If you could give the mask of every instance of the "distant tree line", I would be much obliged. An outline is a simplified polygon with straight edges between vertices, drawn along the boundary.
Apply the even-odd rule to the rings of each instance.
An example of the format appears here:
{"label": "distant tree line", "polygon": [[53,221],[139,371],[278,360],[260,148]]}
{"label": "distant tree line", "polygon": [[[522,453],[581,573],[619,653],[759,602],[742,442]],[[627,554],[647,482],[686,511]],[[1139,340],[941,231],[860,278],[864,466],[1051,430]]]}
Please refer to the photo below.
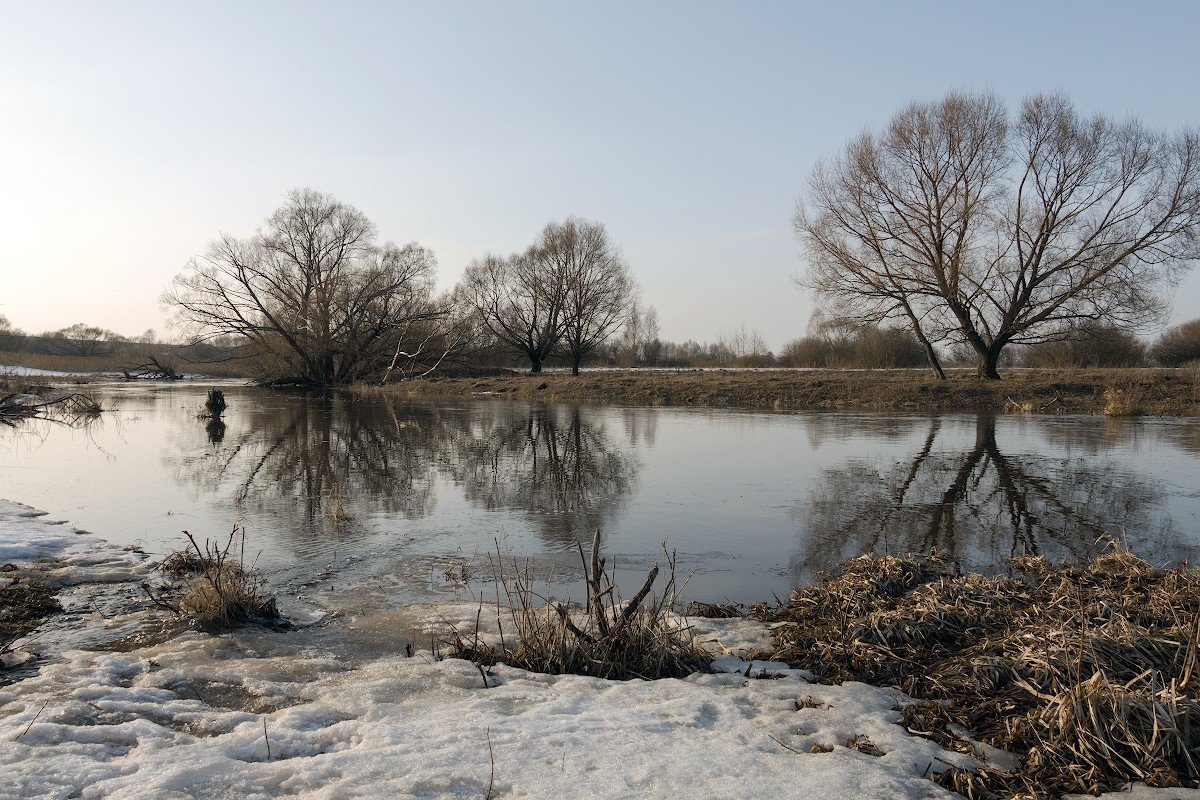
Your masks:
{"label": "distant tree line", "polygon": [[[815,291],[823,309],[805,334],[773,353],[757,329],[745,324],[718,332],[714,342],[664,340],[654,307],[643,307],[631,267],[603,224],[576,216],[548,223],[518,253],[490,253],[473,261],[452,291],[437,291],[435,254],[419,244],[386,242],[363,212],[318,191],[298,188],[251,237],[220,236],[186,265],[164,297],[192,355],[235,359],[263,383],[316,386],[401,379],[442,371],[521,366],[535,374],[550,366],[693,367],[915,367],[924,364],[944,378],[943,364],[973,362],[981,377],[998,378],[1000,365],[1065,366],[1181,365],[1200,358],[1200,320],[1178,325],[1147,346],[1136,334],[1160,325],[1169,308],[1167,291],[1200,254],[1200,132],[1156,132],[1137,121],[1083,116],[1061,95],[1032,95],[1013,113],[989,94],[951,93],[936,102],[912,103],[881,129],[851,139],[841,156],[817,166],[793,224],[809,262],[800,284]],[[83,323],[33,336],[16,330],[0,316],[0,349],[88,357],[166,346],[150,331],[135,340]]]}
{"label": "distant tree line", "polygon": [[153,357],[179,364],[190,362],[202,363],[229,359],[237,345],[233,342],[173,343],[161,341],[154,329],[150,329],[137,336],[126,336],[104,328],[84,323],[77,323],[67,327],[35,334],[26,333],[12,324],[6,317],[0,314],[0,352],[41,356],[58,356],[89,359],[102,358],[115,363],[127,363],[129,367]]}

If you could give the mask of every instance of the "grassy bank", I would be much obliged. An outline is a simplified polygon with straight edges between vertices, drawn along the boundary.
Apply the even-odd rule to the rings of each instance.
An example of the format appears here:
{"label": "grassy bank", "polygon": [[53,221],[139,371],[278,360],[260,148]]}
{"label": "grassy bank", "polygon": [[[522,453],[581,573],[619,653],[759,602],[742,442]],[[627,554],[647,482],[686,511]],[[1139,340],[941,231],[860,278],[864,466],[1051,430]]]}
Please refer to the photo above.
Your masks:
{"label": "grassy bank", "polygon": [[417,398],[437,398],[470,396],[532,399],[554,402],[635,406],[681,406],[775,410],[824,409],[861,410],[962,411],[994,410],[1099,414],[1115,405],[1123,412],[1170,416],[1200,416],[1200,372],[1188,370],[1140,369],[1009,369],[1001,381],[983,381],[968,373],[953,373],[947,381],[938,381],[923,371],[901,370],[855,371],[826,370],[810,371],[781,370],[589,371],[577,377],[563,374],[521,375],[417,380],[382,388],[361,387],[359,391],[382,391]]}

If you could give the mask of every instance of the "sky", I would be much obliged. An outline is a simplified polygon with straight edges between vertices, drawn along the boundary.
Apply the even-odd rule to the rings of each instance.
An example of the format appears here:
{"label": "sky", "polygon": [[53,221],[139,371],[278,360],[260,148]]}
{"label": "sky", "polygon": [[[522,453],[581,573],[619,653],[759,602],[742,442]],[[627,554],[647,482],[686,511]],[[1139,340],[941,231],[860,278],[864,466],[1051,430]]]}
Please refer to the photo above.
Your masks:
{"label": "sky", "polygon": [[[419,242],[436,252],[441,286],[451,287],[472,257],[524,249],[547,222],[575,214],[603,222],[626,256],[667,338],[709,340],[740,325],[759,330],[773,349],[804,332],[815,302],[793,282],[805,267],[790,221],[813,167],[866,127],[881,127],[901,106],[957,89],[993,91],[1014,105],[1026,93],[1062,89],[1085,111],[1138,116],[1156,128],[1200,126],[1199,2],[850,2],[841,3],[627,2],[386,3],[348,2],[0,2],[0,313],[21,329],[38,333],[82,321],[134,336],[150,328],[170,334],[159,296],[189,259],[220,233],[249,236],[295,187],[316,187],[366,212],[387,240]],[[1175,294],[1175,322],[1200,315],[1200,270],[1193,270]]]}

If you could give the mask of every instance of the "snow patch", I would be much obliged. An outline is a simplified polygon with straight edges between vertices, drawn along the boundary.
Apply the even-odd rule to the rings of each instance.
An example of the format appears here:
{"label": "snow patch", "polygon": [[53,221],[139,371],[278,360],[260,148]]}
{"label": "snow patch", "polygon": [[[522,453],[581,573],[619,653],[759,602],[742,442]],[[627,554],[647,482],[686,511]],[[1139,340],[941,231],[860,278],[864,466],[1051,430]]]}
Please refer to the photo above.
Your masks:
{"label": "snow patch", "polygon": [[37,576],[55,586],[69,586],[87,583],[106,583],[133,580],[143,567],[144,557],[86,533],[63,522],[44,520],[45,513],[19,503],[0,499],[0,564],[11,564],[19,568],[37,568]]}
{"label": "snow patch", "polygon": [[[774,664],[772,679],[749,679],[739,670],[676,680],[615,682],[579,676],[549,676],[503,666],[492,667],[485,689],[478,669],[466,660],[435,660],[430,652],[371,660],[354,669],[331,655],[309,652],[262,658],[236,638],[193,634],[126,654],[71,653],[25,681],[0,689],[0,796],[97,797],[483,797],[495,758],[495,797],[681,797],[953,797],[923,776],[944,763],[970,765],[974,760],[907,733],[897,724],[900,692],[851,683],[840,686],[809,684],[796,672]],[[865,734],[885,755],[875,757],[845,748],[847,739]],[[809,753],[814,744],[834,749],[827,753]],[[810,695],[820,707],[800,707]]]}

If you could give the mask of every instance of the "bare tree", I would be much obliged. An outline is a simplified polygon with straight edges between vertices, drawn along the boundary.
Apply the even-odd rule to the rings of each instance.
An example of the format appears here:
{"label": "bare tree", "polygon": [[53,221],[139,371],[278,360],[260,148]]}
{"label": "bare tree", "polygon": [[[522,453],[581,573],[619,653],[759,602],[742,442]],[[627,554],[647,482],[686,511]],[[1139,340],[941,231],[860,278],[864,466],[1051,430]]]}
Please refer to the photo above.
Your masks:
{"label": "bare tree", "polygon": [[807,250],[811,267],[803,282],[828,300],[835,311],[877,323],[902,318],[920,339],[932,368],[941,373],[933,343],[943,339],[966,344],[976,353],[979,375],[998,379],[997,364],[1006,345],[1056,340],[1087,319],[1130,327],[1154,321],[1165,307],[1161,294],[1200,253],[1200,137],[1193,131],[1172,135],[1150,131],[1136,121],[1116,122],[1106,117],[1082,118],[1064,96],[1056,95],[1027,97],[1013,123],[1000,102],[993,96],[952,93],[936,103],[916,103],[898,113],[881,134],[864,133],[850,143],[841,157],[813,171],[807,208],[798,209],[794,225]]}
{"label": "bare tree", "polygon": [[25,336],[24,332],[14,326],[6,316],[0,314],[0,350],[9,350],[16,349],[19,344],[24,340]]}
{"label": "bare tree", "polygon": [[563,277],[562,340],[563,349],[571,361],[573,374],[578,376],[582,359],[613,334],[627,318],[634,295],[635,285],[628,266],[602,224],[571,216],[563,222],[548,224],[543,230],[534,249],[537,258],[545,262],[547,270]]}
{"label": "bare tree", "polygon": [[196,340],[232,335],[249,344],[266,378],[281,382],[326,385],[343,384],[384,370],[398,352],[406,352],[405,337],[412,335],[415,323],[434,321],[446,313],[431,301],[436,260],[431,252],[413,242],[403,247],[390,243],[377,244],[375,226],[358,210],[310,188],[291,191],[287,202],[267,220],[265,228],[247,240],[223,234],[202,256],[192,260],[163,299],[175,306],[179,318]]}
{"label": "bare tree", "polygon": [[122,336],[112,331],[96,326],[91,326],[84,323],[77,323],[62,329],[44,334],[44,338],[51,339],[50,349],[54,354],[87,357],[112,354],[115,343],[126,341]]}
{"label": "bare tree", "polygon": [[750,328],[743,323],[736,327],[728,330],[721,329],[718,333],[717,348],[726,354],[733,364],[739,366],[768,366],[773,363],[774,357],[761,333],[756,328]]}
{"label": "bare tree", "polygon": [[505,257],[489,254],[468,264],[458,291],[463,301],[474,309],[488,331],[502,343],[529,358],[531,373],[541,373],[544,362],[560,341],[563,332],[564,278],[551,263],[537,257],[532,249],[528,252]]}
{"label": "bare tree", "polygon": [[581,359],[608,338],[625,321],[633,298],[634,283],[627,266],[601,224],[573,217],[563,222],[547,224],[531,247],[526,252],[505,257],[490,254],[469,264],[458,292],[463,301],[474,309],[485,326],[501,343],[529,358],[532,373],[540,373],[547,358],[559,348],[571,358],[574,374],[578,374]]}
{"label": "bare tree", "polygon": [[656,308],[651,306],[643,310],[638,299],[635,295],[630,301],[629,310],[616,346],[616,359],[619,364],[626,367],[641,366],[656,366],[660,358],[663,346],[661,339]]}

